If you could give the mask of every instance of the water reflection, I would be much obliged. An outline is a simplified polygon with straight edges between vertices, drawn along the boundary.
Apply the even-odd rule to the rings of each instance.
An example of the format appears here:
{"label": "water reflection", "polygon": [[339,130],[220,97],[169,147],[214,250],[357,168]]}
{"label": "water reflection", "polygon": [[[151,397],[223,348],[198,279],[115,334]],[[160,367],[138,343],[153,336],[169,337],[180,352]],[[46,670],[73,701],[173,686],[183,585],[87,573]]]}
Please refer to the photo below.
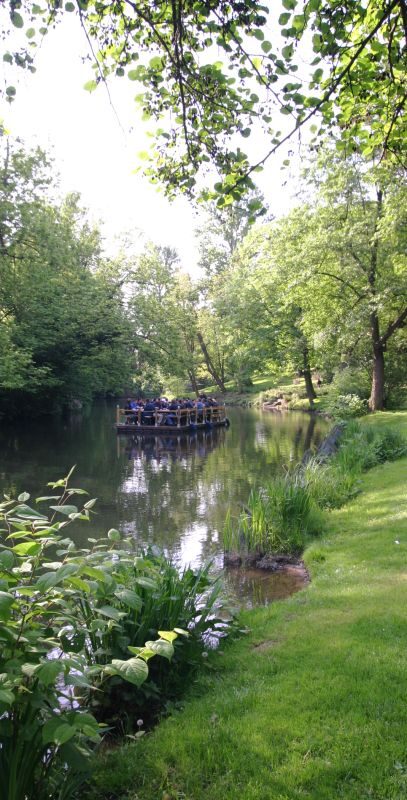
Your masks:
{"label": "water reflection", "polygon": [[276,600],[283,599],[302,589],[307,581],[301,575],[294,575],[289,572],[269,572],[264,570],[237,568],[227,568],[224,577],[226,588],[233,597],[241,598],[248,609],[259,605],[266,606]]}
{"label": "water reflection", "polygon": [[80,542],[89,536],[104,535],[110,527],[116,527],[134,537],[141,546],[157,545],[178,563],[197,565],[211,558],[221,560],[220,534],[228,507],[237,512],[246,501],[251,488],[265,484],[287,464],[299,461],[309,445],[318,445],[327,431],[327,421],[305,414],[273,414],[250,409],[228,409],[231,427],[167,436],[117,436],[114,427],[115,404],[103,403],[91,410],[88,416],[80,415],[63,420],[43,420],[0,429],[0,491],[16,494],[24,490],[36,495],[43,494],[46,483],[66,475],[73,464],[77,464],[74,483],[88,491],[90,496],[98,498],[94,520],[89,526],[84,525],[73,532]]}

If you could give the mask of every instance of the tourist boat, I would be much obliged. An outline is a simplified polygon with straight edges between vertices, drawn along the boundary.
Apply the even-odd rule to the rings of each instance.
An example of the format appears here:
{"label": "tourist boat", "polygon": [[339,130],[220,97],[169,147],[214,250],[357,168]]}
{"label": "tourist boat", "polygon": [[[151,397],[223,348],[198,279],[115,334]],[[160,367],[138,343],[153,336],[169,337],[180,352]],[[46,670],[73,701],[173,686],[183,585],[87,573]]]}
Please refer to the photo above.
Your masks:
{"label": "tourist boat", "polygon": [[[180,409],[176,410],[160,409],[147,413],[154,422],[148,423],[142,421],[144,413],[142,409],[136,410],[123,409],[118,405],[116,411],[116,429],[118,433],[144,434],[153,432],[163,434],[172,434],[184,431],[189,432],[196,430],[215,427],[228,427],[230,423],[226,415],[226,405],[213,406],[202,409]],[[166,424],[166,419],[169,415],[173,418],[173,424]]]}

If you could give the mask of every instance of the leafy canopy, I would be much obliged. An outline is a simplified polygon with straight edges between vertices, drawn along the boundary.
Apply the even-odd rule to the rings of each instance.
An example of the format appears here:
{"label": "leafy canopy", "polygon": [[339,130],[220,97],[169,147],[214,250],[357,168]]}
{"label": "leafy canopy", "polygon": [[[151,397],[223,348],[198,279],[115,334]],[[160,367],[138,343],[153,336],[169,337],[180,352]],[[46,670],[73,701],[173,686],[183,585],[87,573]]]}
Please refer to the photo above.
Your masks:
{"label": "leafy canopy", "polygon": [[[406,98],[405,80],[407,15],[405,0],[282,0],[283,11],[277,19],[274,9],[253,0],[172,0],[168,3],[161,0],[79,0],[63,4],[56,0],[48,0],[40,5],[29,0],[8,0],[11,27],[23,30],[28,43],[16,52],[9,48],[3,55],[5,61],[34,71],[33,55],[41,37],[66,13],[74,12],[86,36],[94,64],[94,77],[85,86],[90,92],[112,75],[125,76],[142,88],[134,97],[146,118],[157,122],[155,146],[150,156],[145,154],[150,179],[163,183],[170,195],[179,190],[195,195],[199,174],[214,164],[220,177],[212,194],[220,206],[234,202],[252,185],[252,177],[284,142],[315,117],[317,136],[334,131],[340,148],[361,150],[365,157],[393,157],[403,161],[403,114]],[[241,144],[250,137],[254,123],[263,127],[264,149],[258,158],[251,159]],[[9,86],[6,91],[9,101],[15,96],[15,87]],[[282,114],[287,124],[276,122]]]}

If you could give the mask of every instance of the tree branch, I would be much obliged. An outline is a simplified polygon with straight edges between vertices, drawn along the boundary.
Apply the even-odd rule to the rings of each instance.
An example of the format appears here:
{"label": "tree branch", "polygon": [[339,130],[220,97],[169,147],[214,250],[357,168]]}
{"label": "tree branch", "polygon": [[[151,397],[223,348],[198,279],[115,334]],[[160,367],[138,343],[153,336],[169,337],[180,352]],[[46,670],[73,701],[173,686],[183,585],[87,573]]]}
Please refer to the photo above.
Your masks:
{"label": "tree branch", "polygon": [[397,329],[404,327],[407,323],[407,306],[401,313],[388,327],[386,331],[380,338],[380,344],[384,345]]}

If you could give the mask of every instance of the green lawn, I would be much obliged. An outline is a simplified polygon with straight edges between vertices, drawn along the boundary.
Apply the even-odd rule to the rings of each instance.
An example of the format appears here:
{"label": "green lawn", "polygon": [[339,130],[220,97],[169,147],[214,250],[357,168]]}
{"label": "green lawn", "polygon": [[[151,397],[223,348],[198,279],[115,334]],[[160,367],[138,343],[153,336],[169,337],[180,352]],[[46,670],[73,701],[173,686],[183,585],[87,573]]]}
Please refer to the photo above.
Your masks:
{"label": "green lawn", "polygon": [[[407,458],[375,468],[363,476],[362,493],[343,509],[330,513],[326,536],[308,549],[305,556],[313,578],[308,588],[286,601],[243,614],[242,623],[250,632],[209,659],[208,669],[192,687],[184,707],[140,741],[118,749],[105,756],[95,776],[93,797],[126,800],[300,800],[404,800],[407,794],[407,706],[406,702],[407,582]],[[377,414],[366,419],[366,424],[393,424],[407,431],[407,412]]]}

